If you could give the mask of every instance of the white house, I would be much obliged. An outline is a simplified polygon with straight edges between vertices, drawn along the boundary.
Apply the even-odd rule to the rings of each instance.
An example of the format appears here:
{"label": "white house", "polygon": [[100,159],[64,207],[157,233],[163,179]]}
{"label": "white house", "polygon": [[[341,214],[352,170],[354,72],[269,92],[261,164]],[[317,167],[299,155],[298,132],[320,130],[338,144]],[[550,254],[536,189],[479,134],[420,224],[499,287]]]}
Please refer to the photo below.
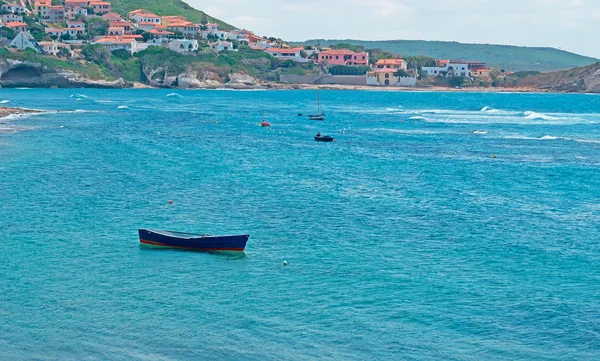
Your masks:
{"label": "white house", "polygon": [[137,43],[135,39],[131,38],[126,38],[117,37],[113,38],[103,38],[98,40],[93,44],[99,44],[106,48],[110,51],[114,51],[124,49],[128,51],[133,55],[137,51]]}
{"label": "white house", "polygon": [[223,41],[219,39],[213,46],[213,47],[217,52],[226,51],[237,51],[237,50],[233,48],[233,44],[232,43],[227,41]]}
{"label": "white house", "polygon": [[23,17],[22,15],[18,15],[13,13],[8,13],[10,14],[6,14],[0,15],[0,21],[4,23],[13,22],[23,22]]}
{"label": "white house", "polygon": [[137,23],[148,23],[161,24],[161,18],[157,15],[152,13],[146,12],[148,13],[135,13],[129,16],[129,18],[133,20]]}
{"label": "white house", "polygon": [[39,42],[39,44],[42,48],[46,54],[50,54],[55,56],[58,54],[60,47],[68,49],[70,53],[72,53],[70,45],[68,44],[63,43],[54,41],[48,41],[46,42]]}
{"label": "white house", "polygon": [[190,22],[173,22],[167,25],[167,29],[170,31],[177,31],[182,33],[186,35],[194,35],[198,34],[200,29],[199,26]]}
{"label": "white house", "polygon": [[378,69],[373,69],[366,74],[366,81],[367,85],[374,86],[409,86],[411,87],[416,85],[416,77],[401,77],[395,74],[399,71],[404,69],[382,68],[376,68]]}
{"label": "white house", "polygon": [[45,33],[50,35],[60,37],[67,32],[66,29],[58,28],[45,28]]}
{"label": "white house", "polygon": [[180,53],[192,52],[196,50],[198,50],[198,41],[196,40],[182,39],[172,39],[168,44],[168,48],[173,51]]}
{"label": "white house", "polygon": [[85,23],[81,22],[71,21],[67,21],[67,27],[65,30],[71,37],[75,37],[81,34],[86,34]]}
{"label": "white house", "polygon": [[436,76],[441,75],[448,76],[453,74],[456,76],[469,77],[469,68],[468,64],[464,64],[452,63],[448,62],[445,66],[441,67],[422,67],[422,70],[426,72],[428,76]]}
{"label": "white house", "polygon": [[301,51],[303,51],[303,48],[299,47],[297,48],[269,48],[264,51],[268,53],[276,58],[283,60],[292,60],[300,63],[304,63],[309,61],[309,60],[301,56]]}
{"label": "white house", "polygon": [[215,23],[209,23],[205,25],[207,29],[206,31],[211,34],[215,34],[218,30],[218,25]]}
{"label": "white house", "polygon": [[15,13],[24,13],[26,12],[26,8],[20,4],[14,3],[9,3],[11,2],[7,3],[6,3],[1,6],[2,10],[5,10],[14,14]]}
{"label": "white house", "polygon": [[29,32],[21,31],[15,37],[10,43],[9,46],[13,46],[20,50],[24,50],[30,48],[35,50],[37,52],[42,54],[43,50],[37,42]]}

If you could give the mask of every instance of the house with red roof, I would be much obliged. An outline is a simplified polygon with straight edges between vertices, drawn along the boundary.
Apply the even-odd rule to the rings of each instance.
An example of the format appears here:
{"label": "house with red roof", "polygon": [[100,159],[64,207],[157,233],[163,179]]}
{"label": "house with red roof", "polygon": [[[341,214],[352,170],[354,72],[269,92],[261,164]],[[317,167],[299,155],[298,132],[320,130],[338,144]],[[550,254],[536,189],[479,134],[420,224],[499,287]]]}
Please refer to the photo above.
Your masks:
{"label": "house with red roof", "polygon": [[332,49],[320,52],[318,55],[318,62],[333,65],[361,66],[365,66],[369,64],[369,56],[368,52],[360,52],[356,53],[350,50],[346,49]]}

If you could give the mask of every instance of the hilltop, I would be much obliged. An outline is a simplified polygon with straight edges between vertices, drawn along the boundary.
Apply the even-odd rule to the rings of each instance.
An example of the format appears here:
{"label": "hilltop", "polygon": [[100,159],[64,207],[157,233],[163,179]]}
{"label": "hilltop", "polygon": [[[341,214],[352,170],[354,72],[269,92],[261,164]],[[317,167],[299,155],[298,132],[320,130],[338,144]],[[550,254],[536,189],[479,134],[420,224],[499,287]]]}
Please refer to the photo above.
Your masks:
{"label": "hilltop", "polygon": [[538,71],[543,72],[561,70],[590,65],[596,63],[599,59],[592,58],[553,48],[523,47],[505,45],[483,44],[468,44],[455,42],[435,41],[407,40],[372,41],[350,40],[334,40],[314,39],[300,43],[304,45],[312,45],[319,44],[323,46],[328,46],[342,43],[362,46],[366,48],[377,48],[405,56],[414,56],[423,55],[435,58],[448,59],[459,59],[480,60],[493,67],[497,67],[509,71]]}
{"label": "hilltop", "polygon": [[194,8],[185,2],[180,0],[110,0],[114,12],[125,14],[130,11],[142,8],[153,12],[161,16],[169,16],[178,15],[183,16],[192,22],[199,23],[204,20],[210,22],[218,23],[220,29],[229,30],[235,29],[232,25],[228,24],[221,20],[214,18],[203,12]]}

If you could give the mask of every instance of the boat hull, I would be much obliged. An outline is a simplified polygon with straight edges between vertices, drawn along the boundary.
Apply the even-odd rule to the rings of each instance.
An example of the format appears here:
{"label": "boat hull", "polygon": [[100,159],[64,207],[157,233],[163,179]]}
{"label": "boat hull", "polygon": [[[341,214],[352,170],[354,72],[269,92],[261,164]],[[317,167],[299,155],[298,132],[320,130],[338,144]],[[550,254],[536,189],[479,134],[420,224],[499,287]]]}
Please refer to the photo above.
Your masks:
{"label": "boat hull", "polygon": [[334,138],[329,136],[316,136],[314,137],[315,141],[320,142],[333,142]]}
{"label": "boat hull", "polygon": [[213,236],[192,234],[167,231],[161,231],[141,229],[138,232],[141,245],[152,247],[175,248],[202,251],[219,251],[244,252],[246,245],[250,235]]}

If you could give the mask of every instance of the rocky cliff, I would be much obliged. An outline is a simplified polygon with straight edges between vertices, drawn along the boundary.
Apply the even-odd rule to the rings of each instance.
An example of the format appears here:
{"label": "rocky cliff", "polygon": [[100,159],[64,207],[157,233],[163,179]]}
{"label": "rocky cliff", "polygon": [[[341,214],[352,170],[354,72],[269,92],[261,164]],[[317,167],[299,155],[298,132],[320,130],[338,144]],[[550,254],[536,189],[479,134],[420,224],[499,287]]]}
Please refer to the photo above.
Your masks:
{"label": "rocky cliff", "polygon": [[102,88],[122,88],[134,86],[132,84],[119,79],[114,81],[96,80],[89,79],[75,72],[58,68],[49,68],[41,64],[33,62],[10,59],[0,59],[0,87],[25,87],[48,88],[52,87],[67,88],[79,88],[83,87]]}
{"label": "rocky cliff", "polygon": [[544,73],[524,78],[518,82],[518,86],[530,87],[552,91],[577,92],[600,93],[600,62],[589,66],[562,71],[548,73]]}
{"label": "rocky cliff", "polygon": [[257,80],[249,75],[237,73],[225,74],[217,68],[207,68],[200,66],[189,66],[183,71],[174,71],[167,65],[159,66],[143,66],[142,71],[148,85],[155,87],[176,88],[187,88],[210,89],[223,87],[234,88],[251,88],[260,87]]}

